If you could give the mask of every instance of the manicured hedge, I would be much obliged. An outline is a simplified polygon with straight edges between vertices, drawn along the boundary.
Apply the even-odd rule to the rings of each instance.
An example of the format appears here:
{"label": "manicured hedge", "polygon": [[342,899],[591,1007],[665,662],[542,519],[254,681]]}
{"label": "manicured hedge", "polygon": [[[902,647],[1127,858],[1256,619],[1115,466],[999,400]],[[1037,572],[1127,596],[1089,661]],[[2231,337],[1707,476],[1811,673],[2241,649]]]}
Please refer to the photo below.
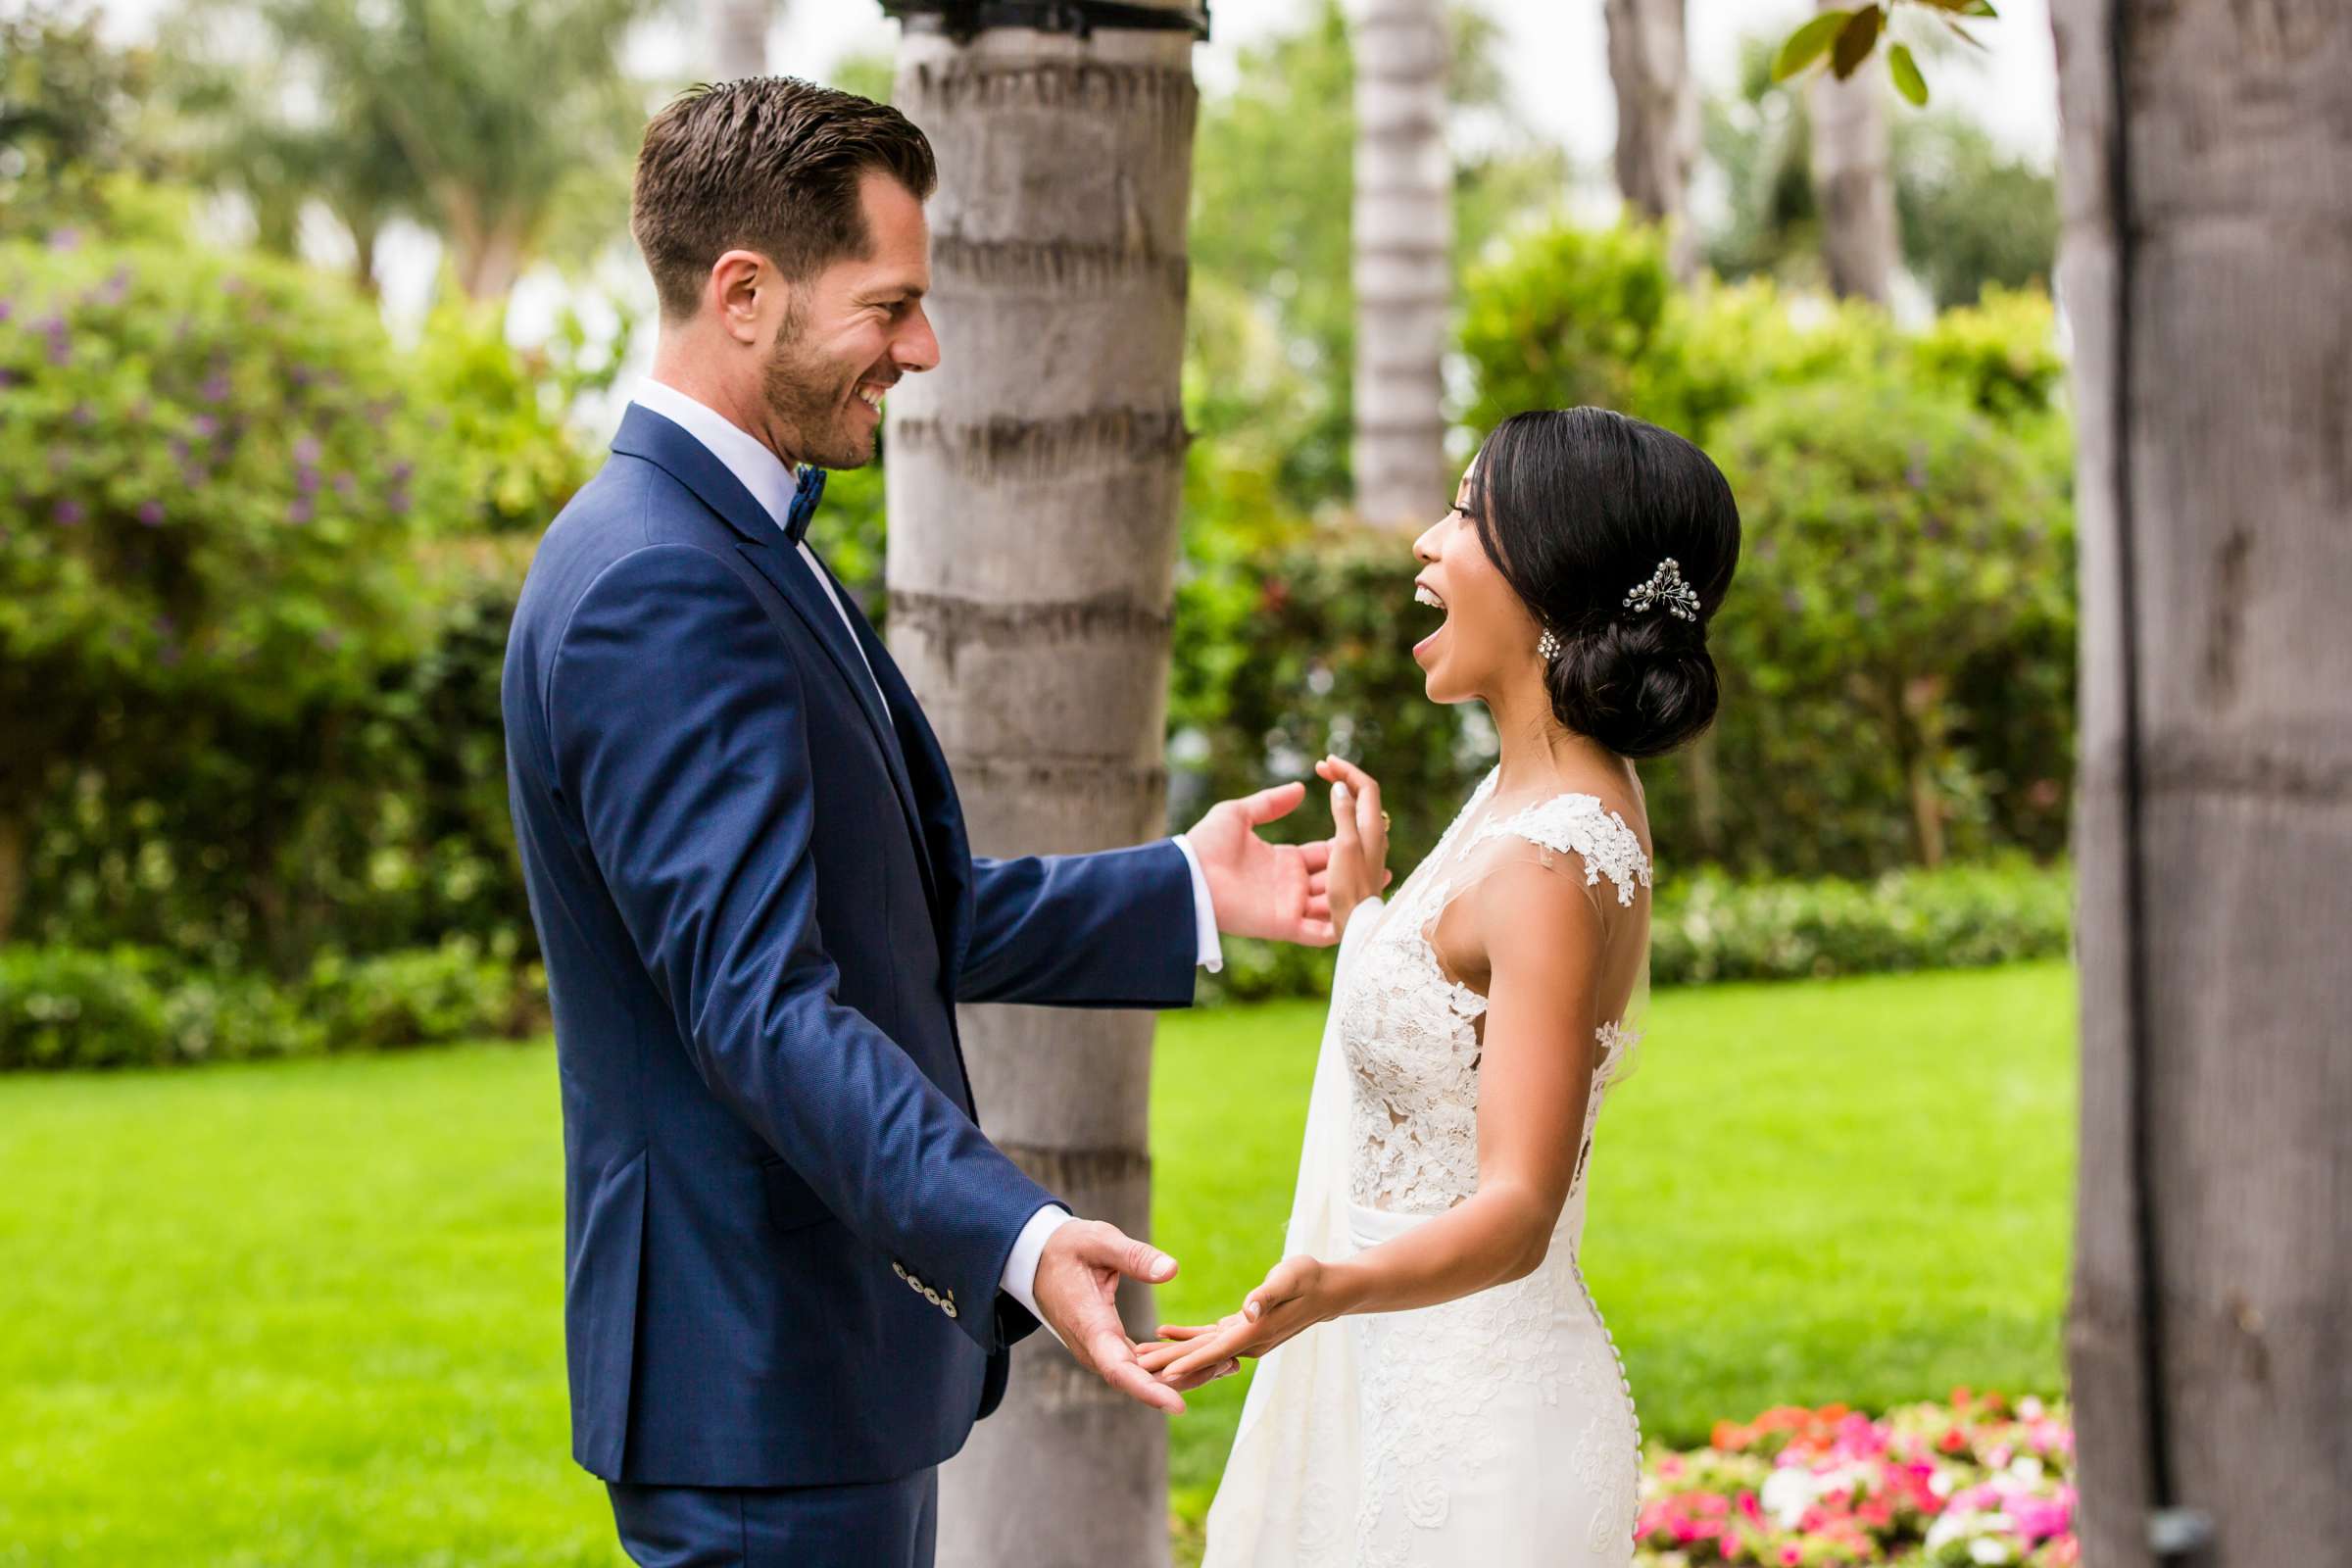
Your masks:
{"label": "manicured hedge", "polygon": [[519,966],[488,956],[470,942],[453,942],[436,949],[405,950],[359,960],[322,956],[301,980],[283,985],[255,974],[187,963],[162,949],[127,947],[100,950],[21,945],[0,948],[0,1071],[159,1065],[390,1049],[466,1039],[520,1036],[544,1026],[543,980],[535,965]]}
{"label": "manicured hedge", "polygon": [[[1734,980],[1772,980],[1981,965],[2066,955],[2070,948],[2073,878],[2067,865],[2040,866],[2020,858],[1991,864],[1892,872],[1873,880],[1788,879],[1742,882],[1709,871],[1669,878],[1657,891],[1652,929],[1652,981],[1658,987]],[[1331,954],[1229,939],[1224,972],[1205,979],[1203,998],[1248,1000],[1329,991]]]}

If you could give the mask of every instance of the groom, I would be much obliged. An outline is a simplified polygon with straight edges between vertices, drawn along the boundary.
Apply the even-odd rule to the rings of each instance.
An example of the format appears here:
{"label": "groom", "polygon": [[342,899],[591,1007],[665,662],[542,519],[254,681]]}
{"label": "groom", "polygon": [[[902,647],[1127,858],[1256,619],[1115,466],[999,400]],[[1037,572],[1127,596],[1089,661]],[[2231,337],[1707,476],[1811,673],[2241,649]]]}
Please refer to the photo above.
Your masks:
{"label": "groom", "polygon": [[623,1545],[640,1565],[926,1566],[936,1538],[936,1470],[1004,1395],[1008,1346],[1044,1320],[1081,1363],[1143,1403],[1181,1410],[1177,1392],[1142,1371],[1114,1308],[1118,1279],[1167,1280],[1176,1263],[1108,1225],[1074,1218],[978,1131],[953,1010],[959,1001],[1141,1008],[1185,1005],[1222,931],[1328,943],[1323,846],[1278,850],[1252,831],[1298,804],[1298,785],[1219,806],[1186,838],[1097,855],[993,860],[970,855],[953,782],[914,694],[806,535],[826,469],[869,462],[886,389],[940,357],[924,312],[932,150],[895,110],[795,81],[765,78],[696,90],[652,121],[637,165],[631,226],[657,282],[662,317],[654,371],[623,419],[610,460],[545,535],[514,614],[502,688],[513,812],[555,1010],[566,1161],[566,1337],[575,1460],[607,1481]]}

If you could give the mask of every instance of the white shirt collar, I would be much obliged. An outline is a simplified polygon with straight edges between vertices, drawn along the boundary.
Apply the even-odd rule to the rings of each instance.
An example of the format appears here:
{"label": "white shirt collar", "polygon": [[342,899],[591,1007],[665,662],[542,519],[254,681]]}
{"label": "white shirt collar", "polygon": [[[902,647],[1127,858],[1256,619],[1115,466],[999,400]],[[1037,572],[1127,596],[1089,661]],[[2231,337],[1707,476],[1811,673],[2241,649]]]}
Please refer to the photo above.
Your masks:
{"label": "white shirt collar", "polygon": [[649,377],[639,382],[631,401],[676,423],[716,456],[780,528],[789,516],[798,477],[768,447],[727,417],[682,391]]}

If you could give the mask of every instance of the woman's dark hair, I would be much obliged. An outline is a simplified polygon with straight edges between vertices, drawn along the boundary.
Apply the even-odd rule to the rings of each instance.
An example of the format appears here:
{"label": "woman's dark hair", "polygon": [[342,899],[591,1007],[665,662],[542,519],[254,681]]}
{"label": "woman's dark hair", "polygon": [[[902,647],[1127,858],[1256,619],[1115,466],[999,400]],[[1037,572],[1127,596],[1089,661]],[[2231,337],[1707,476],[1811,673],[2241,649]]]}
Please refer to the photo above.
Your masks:
{"label": "woman's dark hair", "polygon": [[[1740,547],[1740,519],[1730,486],[1712,461],[1692,443],[1667,430],[1606,409],[1583,408],[1514,414],[1490,434],[1473,467],[1469,514],[1497,569],[1560,645],[1545,671],[1554,713],[1565,726],[1632,759],[1667,754],[1705,729],[1719,705],[1716,671],[1706,646],[1706,624],[1731,585]],[[1698,599],[1690,619],[1671,612],[1664,603],[1637,609],[1626,601],[1670,560]]]}

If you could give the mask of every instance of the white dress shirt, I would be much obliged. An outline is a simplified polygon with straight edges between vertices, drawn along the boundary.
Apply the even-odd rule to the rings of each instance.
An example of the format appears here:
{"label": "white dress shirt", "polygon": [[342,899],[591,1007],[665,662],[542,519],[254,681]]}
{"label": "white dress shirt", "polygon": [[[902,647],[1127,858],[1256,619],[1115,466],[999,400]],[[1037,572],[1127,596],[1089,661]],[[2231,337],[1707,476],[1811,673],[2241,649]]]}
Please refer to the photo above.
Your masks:
{"label": "white dress shirt", "polygon": [[[797,484],[796,475],[769,447],[719,413],[679,390],[649,377],[638,383],[634,403],[672,421],[699,441],[723,464],[781,529],[789,515]],[[1034,1296],[1034,1281],[1043,1249],[1052,1234],[1074,1217],[1060,1205],[1049,1205],[1035,1213],[1015,1239],[1000,1285],[1043,1323]],[[1196,912],[1197,963],[1212,972],[1221,969],[1221,948],[1207,882],[1197,853],[1184,835],[1172,839],[1189,865]],[[833,584],[804,537],[797,545],[798,555],[842,618],[872,678],[872,668]],[[876,679],[874,690],[888,714],[889,703]]]}

